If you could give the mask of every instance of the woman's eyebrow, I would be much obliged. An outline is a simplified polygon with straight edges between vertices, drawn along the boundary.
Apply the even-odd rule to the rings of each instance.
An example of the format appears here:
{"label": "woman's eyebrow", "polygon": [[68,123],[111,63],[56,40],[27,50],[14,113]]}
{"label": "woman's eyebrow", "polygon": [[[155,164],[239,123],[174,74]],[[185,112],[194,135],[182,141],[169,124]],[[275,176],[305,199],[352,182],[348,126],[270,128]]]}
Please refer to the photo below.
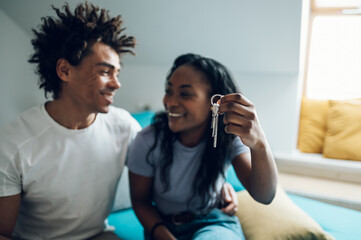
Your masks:
{"label": "woman's eyebrow", "polygon": [[189,84],[183,84],[185,85],[181,85],[180,88],[193,88],[193,86]]}

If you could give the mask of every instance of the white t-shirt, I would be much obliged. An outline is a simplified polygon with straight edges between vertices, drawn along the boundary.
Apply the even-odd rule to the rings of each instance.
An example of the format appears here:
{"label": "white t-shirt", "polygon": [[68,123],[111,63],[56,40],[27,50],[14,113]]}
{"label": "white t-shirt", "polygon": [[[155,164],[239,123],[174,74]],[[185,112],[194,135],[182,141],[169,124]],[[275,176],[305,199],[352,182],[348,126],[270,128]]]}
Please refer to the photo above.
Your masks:
{"label": "white t-shirt", "polygon": [[110,212],[112,207],[117,182],[121,174],[126,158],[129,144],[141,128],[137,121],[126,111],[120,108],[110,107],[108,114],[97,114],[96,120],[87,128],[79,130],[71,130],[60,125],[49,116],[43,105],[30,109],[6,127],[0,130],[0,196],[9,196],[22,193],[22,199],[16,226],[14,232],[14,236],[26,239],[83,239],[88,238],[102,231],[104,221]]}
{"label": "white t-shirt", "polygon": [[[147,155],[155,140],[155,132],[154,128],[150,126],[139,132],[130,148],[128,162],[127,164],[130,171],[143,176],[154,178],[153,191],[153,199],[156,204],[159,211],[164,215],[178,213],[186,211],[198,212],[201,205],[201,197],[196,195],[189,205],[188,201],[193,195],[192,187],[195,181],[204,149],[206,145],[205,141],[200,142],[196,147],[187,147],[181,144],[178,140],[173,143],[173,161],[169,171],[169,181],[170,187],[169,191],[164,192],[164,186],[160,177],[160,161],[162,157],[163,150],[160,145],[160,140],[155,149],[149,156],[149,163],[146,159]],[[222,170],[226,171],[236,156],[244,153],[249,152],[249,148],[242,143],[238,136],[233,141],[232,146],[227,154],[226,167]],[[216,186],[218,192],[220,192],[225,180],[219,177]],[[212,205],[217,199],[208,199],[209,205]],[[216,198],[216,192],[212,195]]]}

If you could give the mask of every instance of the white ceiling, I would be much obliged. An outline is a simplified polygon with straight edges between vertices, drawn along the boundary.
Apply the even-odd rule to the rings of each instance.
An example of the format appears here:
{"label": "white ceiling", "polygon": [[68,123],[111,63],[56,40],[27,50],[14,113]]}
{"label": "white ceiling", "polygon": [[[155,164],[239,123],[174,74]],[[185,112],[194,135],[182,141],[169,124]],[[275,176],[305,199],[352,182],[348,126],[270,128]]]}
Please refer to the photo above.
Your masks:
{"label": "white ceiling", "polygon": [[[251,1],[241,0],[184,0],[180,1],[162,0],[92,0],[94,4],[109,9],[111,15],[122,14],[127,33],[137,38],[136,57],[126,56],[126,64],[139,64],[169,67],[173,59],[180,54],[188,52],[194,52],[215,58],[234,70],[252,72],[282,72],[286,73],[298,71],[299,37],[302,0],[255,0]],[[31,29],[41,23],[40,17],[54,14],[50,4],[60,7],[64,1],[54,0],[0,0],[0,8],[22,28],[31,37]],[[70,1],[73,8],[75,3],[80,1]]]}

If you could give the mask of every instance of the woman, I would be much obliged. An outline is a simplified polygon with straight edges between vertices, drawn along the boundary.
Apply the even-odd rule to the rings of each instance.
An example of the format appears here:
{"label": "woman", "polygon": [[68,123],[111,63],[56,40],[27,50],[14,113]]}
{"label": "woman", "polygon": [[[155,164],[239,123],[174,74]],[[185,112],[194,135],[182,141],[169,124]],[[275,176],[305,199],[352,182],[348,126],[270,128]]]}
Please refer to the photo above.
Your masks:
{"label": "woman", "polygon": [[[228,70],[221,64],[214,60],[193,54],[187,54],[177,57],[167,77],[165,95],[163,100],[165,111],[156,115],[151,126],[140,132],[134,141],[130,150],[128,164],[130,171],[130,181],[132,204],[136,214],[145,229],[146,239],[244,239],[237,217],[229,216],[218,209],[221,202],[221,190],[227,168],[232,164],[240,181],[255,200],[266,204],[271,202],[275,194],[277,182],[277,172],[272,154],[258,120],[256,112],[252,103],[240,94]],[[220,117],[218,123],[217,147],[213,147],[213,140],[211,128],[212,113],[211,97],[215,94],[222,94],[222,98],[218,100]]]}

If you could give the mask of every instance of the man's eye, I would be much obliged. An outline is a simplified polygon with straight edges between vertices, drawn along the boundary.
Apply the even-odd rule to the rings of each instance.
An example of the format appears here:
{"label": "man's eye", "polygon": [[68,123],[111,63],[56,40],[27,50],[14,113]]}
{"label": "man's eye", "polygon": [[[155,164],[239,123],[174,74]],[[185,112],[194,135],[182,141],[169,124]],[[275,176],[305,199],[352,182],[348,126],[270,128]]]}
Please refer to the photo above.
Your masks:
{"label": "man's eye", "polygon": [[107,70],[103,70],[99,72],[104,75],[110,74],[109,73],[109,71]]}

